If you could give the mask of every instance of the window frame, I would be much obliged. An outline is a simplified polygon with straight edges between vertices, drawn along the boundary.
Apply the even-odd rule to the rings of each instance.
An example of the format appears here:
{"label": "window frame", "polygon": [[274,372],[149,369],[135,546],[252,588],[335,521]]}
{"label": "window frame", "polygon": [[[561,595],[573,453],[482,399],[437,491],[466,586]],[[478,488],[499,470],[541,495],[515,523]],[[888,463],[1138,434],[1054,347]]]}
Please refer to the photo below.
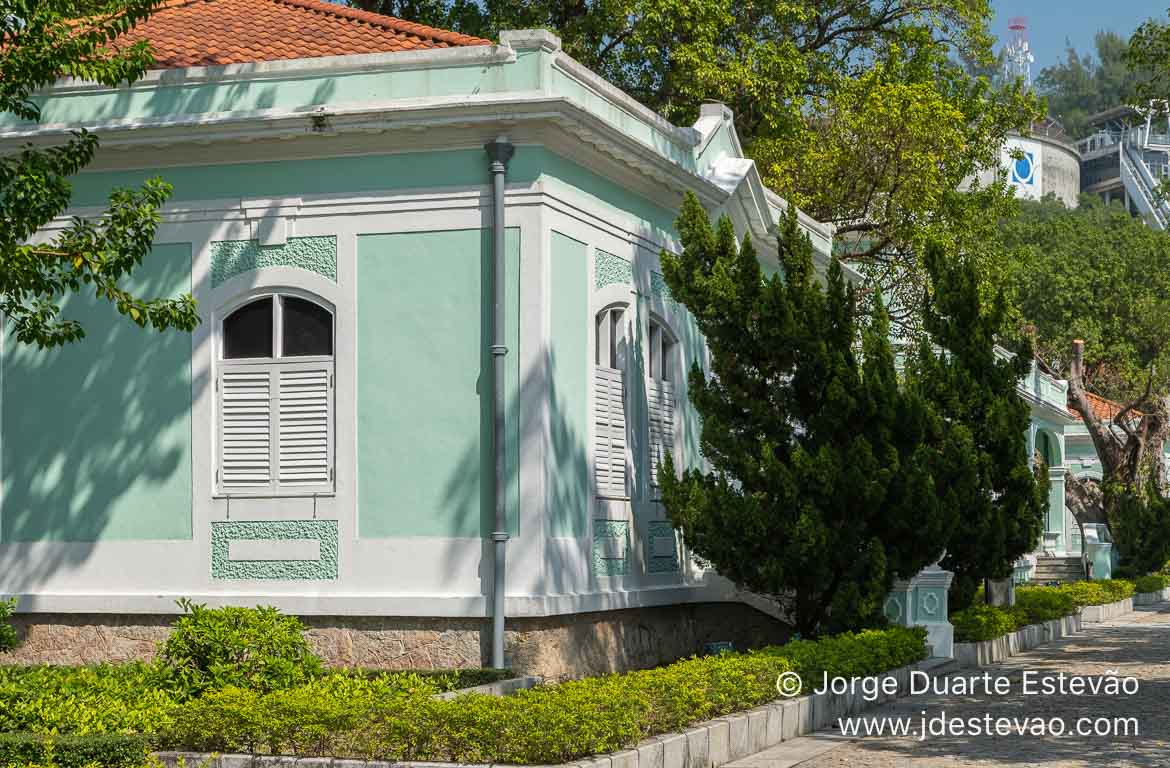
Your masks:
{"label": "window frame", "polygon": [[[246,295],[221,308],[215,317],[214,336],[216,340],[214,358],[218,367],[254,364],[279,364],[283,361],[290,362],[326,362],[335,360],[337,351],[337,315],[335,306],[323,298],[306,291],[289,288],[267,288]],[[331,317],[331,345],[334,354],[329,355],[283,356],[283,300],[285,295],[311,302],[328,311]],[[266,298],[272,299],[273,323],[273,357],[229,358],[224,357],[226,342],[223,326],[225,321],[238,310],[247,305]]]}
{"label": "window frame", "polygon": [[659,315],[651,313],[648,321],[647,334],[647,377],[659,381],[669,381],[673,385],[678,383],[682,367],[679,361],[679,341],[669,323]]}
{"label": "window frame", "polygon": [[[661,484],[655,479],[653,427],[651,414],[650,389],[657,382],[665,382],[670,386],[672,399],[670,428],[671,432],[669,450],[676,460],[680,458],[680,420],[679,415],[680,385],[684,370],[679,339],[671,324],[662,314],[652,310],[648,314],[646,340],[646,393],[647,433],[646,437],[647,485],[652,501],[659,501],[661,497]],[[682,470],[681,463],[675,470]]]}
{"label": "window frame", "polygon": [[[337,308],[334,303],[313,292],[289,286],[266,286],[238,295],[215,311],[212,320],[212,351],[213,363],[212,498],[298,498],[335,496],[337,483],[336,393],[337,349]],[[271,417],[274,423],[279,419],[279,384],[281,371],[328,367],[327,458],[329,480],[323,483],[280,487],[279,434],[270,430],[270,480],[265,486],[226,488],[222,477],[223,395],[221,384],[224,372],[265,370],[270,376],[270,397]],[[313,303],[327,311],[331,318],[331,355],[283,356],[283,299],[286,295]],[[247,305],[266,298],[272,299],[273,323],[273,357],[226,358],[224,323],[236,311]]]}
{"label": "window frame", "polygon": [[[629,367],[629,356],[631,319],[630,318],[631,306],[627,303],[611,301],[593,314],[594,332],[594,344],[593,365],[619,371],[625,375]],[[603,365],[599,360],[603,341],[612,357],[613,365]],[[608,326],[604,335],[600,331],[603,324],[598,320],[604,315],[608,320],[616,313],[620,313],[620,320],[615,324],[611,319],[606,325]],[[614,328],[620,326],[622,332],[619,338],[614,336]]]}
{"label": "window frame", "polygon": [[[589,468],[591,497],[596,501],[607,502],[623,502],[632,499],[634,484],[634,465],[630,437],[631,414],[630,410],[631,350],[634,334],[633,302],[626,300],[607,301],[592,313],[593,344],[590,359],[591,367],[590,428],[592,433]],[[623,428],[625,432],[623,443],[623,490],[619,493],[604,490],[599,486],[596,448],[598,419],[596,386],[597,368],[618,372],[621,378],[623,391],[622,406]],[[600,361],[603,345],[610,356],[613,365],[604,364]],[[616,323],[611,319],[616,313],[620,318]],[[620,336],[615,335],[615,328],[620,328]]]}

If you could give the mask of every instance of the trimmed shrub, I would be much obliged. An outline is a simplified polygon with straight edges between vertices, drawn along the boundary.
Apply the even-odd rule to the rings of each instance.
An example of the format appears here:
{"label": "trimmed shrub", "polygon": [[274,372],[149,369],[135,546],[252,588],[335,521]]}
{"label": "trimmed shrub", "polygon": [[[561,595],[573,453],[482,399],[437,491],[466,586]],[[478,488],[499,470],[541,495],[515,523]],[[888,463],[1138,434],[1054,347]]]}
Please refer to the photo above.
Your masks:
{"label": "trimmed shrub", "polygon": [[16,630],[9,622],[9,621],[15,610],[16,604],[16,600],[14,598],[6,600],[0,600],[0,652],[14,649],[18,643],[18,638]]}
{"label": "trimmed shrub", "polygon": [[1116,579],[1101,581],[1084,581],[1052,586],[1016,587],[1016,605],[1010,608],[990,606],[980,602],[965,610],[952,613],[949,618],[954,628],[956,642],[974,642],[992,639],[1017,630],[1027,625],[1039,623],[1074,614],[1080,607],[1114,602],[1133,596],[1136,584],[1127,580]]}
{"label": "trimmed shrub", "polygon": [[176,621],[171,632],[161,649],[159,662],[167,668],[181,691],[190,696],[196,696],[205,691],[233,686],[266,692],[305,684],[323,674],[321,661],[312,651],[304,635],[304,627],[297,617],[284,615],[272,607],[243,608],[227,607],[211,609],[184,599],[178,602],[187,614]]}
{"label": "trimmed shrub", "polygon": [[1170,586],[1170,576],[1159,574],[1149,574],[1136,579],[1135,584],[1135,591],[1139,593],[1157,592]]}
{"label": "trimmed shrub", "polygon": [[421,677],[415,686],[373,681],[360,676],[329,676],[293,689],[264,692],[233,687],[210,691],[178,708],[161,741],[169,747],[197,750],[352,757],[378,760],[483,763],[553,764],[628,747],[651,735],[685,728],[688,724],[757,706],[777,698],[776,681],[781,673],[796,669],[810,686],[824,674],[855,676],[874,674],[918,661],[926,657],[924,629],[893,628],[788,644],[757,652],[688,659],[660,668],[542,686],[503,698],[470,694],[451,700],[434,699],[435,686]]}
{"label": "trimmed shrub", "polygon": [[[80,667],[48,666],[0,666],[0,732],[27,731],[37,733],[155,733],[164,729],[175,706],[187,697],[184,691],[176,689],[170,673],[163,667],[132,662],[127,664]],[[376,672],[364,671],[330,671],[311,684],[309,691],[321,690],[335,698],[365,696],[386,696],[412,692],[430,694],[481,683],[496,676],[498,671],[483,675],[481,670],[462,671]]]}
{"label": "trimmed shrub", "polygon": [[58,768],[85,768],[89,766],[100,766],[104,768],[129,768],[143,765],[147,760],[148,743],[145,737],[138,735],[111,734],[69,735],[53,735],[22,733],[0,733],[0,766],[52,765]]}
{"label": "trimmed shrub", "polygon": [[1118,579],[1097,581],[1083,581],[1064,584],[1056,588],[1071,596],[1078,606],[1099,605],[1119,601],[1132,596],[1135,591],[1134,582]]}
{"label": "trimmed shrub", "polygon": [[977,642],[993,639],[1017,630],[1028,623],[1026,611],[1018,606],[1010,607],[993,606],[985,604],[976,604],[968,608],[951,614],[949,619],[954,628],[954,642]]}
{"label": "trimmed shrub", "polygon": [[456,669],[409,669],[388,673],[384,670],[354,668],[342,670],[327,670],[325,675],[346,675],[364,677],[368,679],[374,679],[392,674],[396,678],[407,675],[414,675],[434,684],[442,692],[454,691],[497,682],[515,677],[515,673],[507,669],[484,668]]}
{"label": "trimmed shrub", "polygon": [[1076,602],[1070,594],[1055,588],[1047,587],[1018,587],[1016,591],[1016,607],[1023,611],[1026,619],[1023,625],[1039,623],[1075,614],[1078,607]]}
{"label": "trimmed shrub", "polygon": [[791,660],[804,682],[804,693],[821,680],[826,670],[832,676],[861,677],[913,663],[926,657],[925,641],[926,629],[919,627],[908,628],[893,627],[883,630],[868,630],[855,633],[846,633],[817,640],[797,640],[768,650]]}
{"label": "trimmed shrub", "polygon": [[168,680],[152,666],[139,663],[82,667],[32,666],[0,666],[0,732],[24,731],[38,733],[92,734],[97,733],[152,733],[164,726],[179,697],[167,687]]}

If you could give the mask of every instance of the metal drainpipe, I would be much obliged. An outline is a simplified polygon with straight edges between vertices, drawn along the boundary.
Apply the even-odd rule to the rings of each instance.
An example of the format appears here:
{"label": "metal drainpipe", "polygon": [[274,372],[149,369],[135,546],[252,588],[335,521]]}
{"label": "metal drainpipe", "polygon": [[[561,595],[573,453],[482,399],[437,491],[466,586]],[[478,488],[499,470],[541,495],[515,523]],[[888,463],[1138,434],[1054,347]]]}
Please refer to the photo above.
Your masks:
{"label": "metal drainpipe", "polygon": [[491,277],[493,305],[490,352],[492,356],[494,412],[491,431],[491,444],[495,465],[494,486],[495,524],[492,539],[494,543],[492,609],[492,667],[504,668],[505,593],[506,589],[506,552],[508,539],[506,511],[505,386],[506,333],[505,188],[507,165],[514,153],[514,146],[502,135],[484,147],[490,159],[489,169],[492,177],[493,235],[493,255]]}

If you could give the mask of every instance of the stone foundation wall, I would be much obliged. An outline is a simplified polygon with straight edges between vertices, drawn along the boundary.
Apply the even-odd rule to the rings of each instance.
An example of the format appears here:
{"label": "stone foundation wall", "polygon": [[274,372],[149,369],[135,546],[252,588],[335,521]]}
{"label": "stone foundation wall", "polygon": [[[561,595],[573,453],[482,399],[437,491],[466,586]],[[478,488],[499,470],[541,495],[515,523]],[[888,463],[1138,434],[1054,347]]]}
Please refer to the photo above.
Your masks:
{"label": "stone foundation wall", "polygon": [[550,680],[557,680],[603,673],[653,667],[702,652],[706,643],[729,640],[737,651],[785,642],[789,630],[775,619],[742,603],[705,603],[525,619],[510,623],[506,643],[506,654],[513,669]]}
{"label": "stone foundation wall", "polygon": [[[704,603],[509,620],[506,635],[506,655],[514,671],[555,681],[600,673],[652,667],[701,652],[706,643],[729,640],[737,650],[784,642],[788,635],[784,624],[742,603]],[[387,669],[428,668],[471,668],[483,666],[490,653],[490,620],[386,617],[304,617],[308,640],[330,666]],[[166,638],[173,616],[22,614],[13,619],[23,643],[15,651],[0,654],[0,664],[84,664],[105,661],[148,660],[154,657],[158,643]]]}
{"label": "stone foundation wall", "polygon": [[20,614],[13,617],[12,621],[21,643],[15,650],[0,654],[0,664],[43,664],[80,665],[109,661],[150,660],[155,654],[158,643],[167,637],[173,616],[155,615]]}

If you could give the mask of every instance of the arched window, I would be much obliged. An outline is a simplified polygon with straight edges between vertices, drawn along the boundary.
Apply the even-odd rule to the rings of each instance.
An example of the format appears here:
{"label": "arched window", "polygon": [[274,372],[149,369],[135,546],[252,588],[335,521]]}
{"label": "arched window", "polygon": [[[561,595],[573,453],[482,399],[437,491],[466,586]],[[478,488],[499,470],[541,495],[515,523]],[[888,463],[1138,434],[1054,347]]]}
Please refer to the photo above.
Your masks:
{"label": "arched window", "polygon": [[333,390],[334,318],[330,310],[314,301],[294,295],[273,294],[258,297],[232,310],[222,321],[219,370],[217,379],[218,443],[217,485],[219,492],[258,495],[294,495],[333,490]]}
{"label": "arched window", "polygon": [[655,318],[650,319],[647,355],[648,367],[647,390],[649,431],[650,477],[651,486],[656,488],[659,484],[659,471],[666,454],[674,452],[675,380],[678,376],[679,367],[676,358],[677,342],[664,323]]}
{"label": "arched window", "polygon": [[627,477],[625,396],[626,338],[626,309],[624,305],[614,305],[603,310],[596,315],[596,335],[594,393],[595,438],[594,443],[594,469],[597,496],[605,498],[628,498]]}
{"label": "arched window", "polygon": [[1046,430],[1039,430],[1036,435],[1036,451],[1047,467],[1058,467],[1061,463],[1059,447],[1055,437],[1051,433]]}

